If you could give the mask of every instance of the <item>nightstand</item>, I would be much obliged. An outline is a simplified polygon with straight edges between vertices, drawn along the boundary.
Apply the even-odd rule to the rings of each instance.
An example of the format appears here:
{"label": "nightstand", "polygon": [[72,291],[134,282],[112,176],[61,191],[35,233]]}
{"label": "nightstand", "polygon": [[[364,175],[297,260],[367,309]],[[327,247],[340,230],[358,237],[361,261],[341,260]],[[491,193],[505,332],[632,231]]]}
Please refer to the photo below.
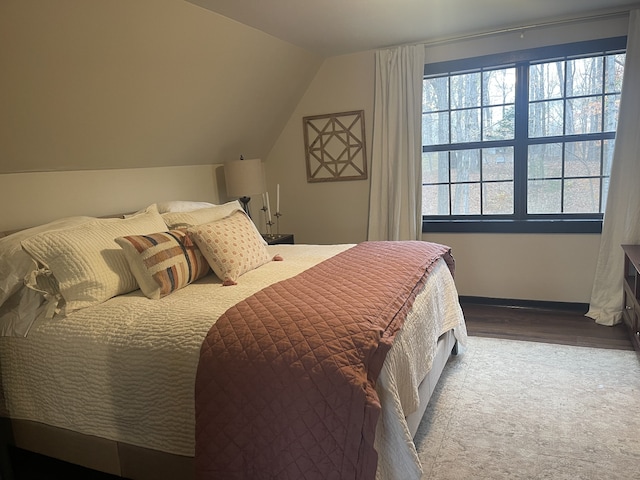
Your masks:
{"label": "nightstand", "polygon": [[294,244],[294,234],[262,234],[263,238],[266,240],[269,245],[286,244]]}

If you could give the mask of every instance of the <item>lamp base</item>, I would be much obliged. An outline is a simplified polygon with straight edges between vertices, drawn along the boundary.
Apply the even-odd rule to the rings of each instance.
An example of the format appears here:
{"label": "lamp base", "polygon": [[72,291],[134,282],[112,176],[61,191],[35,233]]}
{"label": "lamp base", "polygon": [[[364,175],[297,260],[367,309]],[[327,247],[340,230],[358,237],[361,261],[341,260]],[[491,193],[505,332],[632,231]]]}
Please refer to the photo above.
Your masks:
{"label": "lamp base", "polygon": [[250,210],[249,209],[249,205],[250,197],[244,196],[242,197],[239,198],[239,199],[246,214],[251,218]]}

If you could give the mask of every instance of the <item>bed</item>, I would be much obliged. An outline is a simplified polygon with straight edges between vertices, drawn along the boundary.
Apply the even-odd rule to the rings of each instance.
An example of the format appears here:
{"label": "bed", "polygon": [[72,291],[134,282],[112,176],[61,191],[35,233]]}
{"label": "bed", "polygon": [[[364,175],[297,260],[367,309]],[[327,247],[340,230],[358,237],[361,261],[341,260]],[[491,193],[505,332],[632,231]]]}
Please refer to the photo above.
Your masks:
{"label": "bed", "polygon": [[[28,288],[7,279],[21,275],[6,268],[2,271],[0,319],[5,322],[0,344],[0,414],[4,419],[5,443],[130,479],[194,478],[195,474],[195,387],[203,341],[215,324],[228,311],[269,288],[289,282],[319,266],[358,249],[360,245],[254,245],[260,236],[235,202],[221,206],[174,206],[159,213],[156,205],[125,219],[74,218],[0,239],[0,267],[4,256],[12,259],[29,254]],[[450,266],[442,254],[429,265],[429,274],[412,294],[411,302],[373,385],[381,407],[375,426],[374,448],[378,455],[375,479],[420,478],[420,464],[412,440],[433,389],[451,352],[466,341],[466,331]],[[165,286],[141,277],[134,250],[114,238],[131,238],[188,227],[190,235],[178,239],[202,256],[191,258],[190,280]],[[252,241],[243,251],[255,250],[260,259],[248,258],[249,267],[225,269],[221,258],[206,258],[207,246],[201,243],[202,226],[211,226],[236,241],[239,230]],[[65,248],[89,249],[81,270],[94,262],[106,262],[113,277],[87,283],[58,274],[53,285],[51,275],[73,251]],[[18,242],[22,248],[19,254],[8,250]],[[112,242],[109,249],[99,247],[101,241]],[[65,255],[49,250],[61,247]],[[33,258],[38,259],[39,269],[34,268]]]}

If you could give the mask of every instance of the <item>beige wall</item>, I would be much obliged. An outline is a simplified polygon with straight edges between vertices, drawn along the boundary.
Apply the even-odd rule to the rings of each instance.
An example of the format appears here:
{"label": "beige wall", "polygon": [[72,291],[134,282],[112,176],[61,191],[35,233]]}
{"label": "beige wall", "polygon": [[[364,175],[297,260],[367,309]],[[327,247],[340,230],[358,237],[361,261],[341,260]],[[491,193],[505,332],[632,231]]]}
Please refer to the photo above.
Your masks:
{"label": "beige wall", "polygon": [[588,303],[596,266],[600,235],[590,234],[573,235],[563,234],[442,234],[426,234],[423,239],[451,246],[456,262],[456,284],[461,295],[493,298]]}
{"label": "beige wall", "polygon": [[317,71],[322,59],[316,55],[183,0],[1,0],[0,8],[0,174],[17,172],[211,164],[244,155],[248,157],[266,157],[300,97]]}
{"label": "beige wall", "polygon": [[373,91],[374,57],[373,51],[364,53],[330,58],[325,61],[289,120],[269,156],[266,163],[268,183],[272,199],[278,182],[281,186],[281,232],[293,232],[297,243],[354,243],[366,240],[369,180],[307,183],[302,118],[306,116],[360,110],[365,111],[366,145],[368,155],[371,148],[373,113]]}
{"label": "beige wall", "polygon": [[[134,210],[154,201],[177,199],[224,201],[212,165],[241,154],[266,159],[268,184],[273,202],[276,184],[281,184],[281,231],[295,233],[298,243],[354,243],[366,239],[369,181],[307,183],[302,132],[302,116],[364,109],[369,156],[372,136],[374,59],[373,51],[323,59],[298,48],[182,0],[58,0],[54,2],[31,0],[3,0],[0,4],[0,106],[0,230],[23,227],[62,216],[82,213],[97,215]],[[584,302],[588,301],[599,239],[597,235],[483,235],[439,234],[427,238],[454,246],[459,264],[458,284],[462,295]],[[626,18],[510,33],[427,47],[427,58],[436,61],[566,41],[626,34]],[[513,276],[515,272],[523,272],[520,281]]]}
{"label": "beige wall", "polygon": [[[357,242],[366,239],[369,183],[363,181],[310,184],[306,182],[302,120],[302,116],[364,109],[367,123],[367,145],[371,145],[373,106],[374,52],[363,52],[357,54],[331,58],[325,61],[277,141],[267,160],[267,175],[272,192],[278,182],[286,195],[283,205],[282,229],[296,234],[296,241],[309,243]],[[458,262],[457,284],[461,295],[501,298],[588,303],[599,245],[599,235],[489,234],[432,234],[423,238],[452,246]],[[507,33],[426,47],[428,61],[439,61],[602,37],[626,35],[628,18],[621,16],[598,21],[593,21]]]}

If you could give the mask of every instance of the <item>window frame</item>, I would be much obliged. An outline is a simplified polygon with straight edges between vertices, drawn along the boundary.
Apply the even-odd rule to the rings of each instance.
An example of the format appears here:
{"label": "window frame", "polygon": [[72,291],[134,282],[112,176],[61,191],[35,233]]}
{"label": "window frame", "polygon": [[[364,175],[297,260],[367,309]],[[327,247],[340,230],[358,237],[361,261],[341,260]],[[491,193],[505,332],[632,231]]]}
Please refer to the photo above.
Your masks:
{"label": "window frame", "polygon": [[[527,190],[527,158],[526,153],[529,145],[540,143],[549,143],[555,138],[561,142],[593,140],[593,134],[565,135],[554,137],[528,138],[528,69],[530,64],[542,61],[593,54],[607,54],[626,53],[627,36],[614,37],[517,51],[449,61],[426,64],[424,68],[424,77],[442,74],[447,74],[494,67],[507,66],[516,67],[515,118],[515,139],[506,141],[468,142],[468,148],[488,148],[507,144],[514,145],[514,213],[510,215],[452,215],[446,216],[422,215],[422,233],[435,232],[540,233],[601,233],[603,213],[551,214],[526,214]],[[448,144],[441,147],[426,147],[422,145],[422,153],[433,151],[449,151]],[[603,140],[615,138],[615,132],[601,132],[597,134]]]}

